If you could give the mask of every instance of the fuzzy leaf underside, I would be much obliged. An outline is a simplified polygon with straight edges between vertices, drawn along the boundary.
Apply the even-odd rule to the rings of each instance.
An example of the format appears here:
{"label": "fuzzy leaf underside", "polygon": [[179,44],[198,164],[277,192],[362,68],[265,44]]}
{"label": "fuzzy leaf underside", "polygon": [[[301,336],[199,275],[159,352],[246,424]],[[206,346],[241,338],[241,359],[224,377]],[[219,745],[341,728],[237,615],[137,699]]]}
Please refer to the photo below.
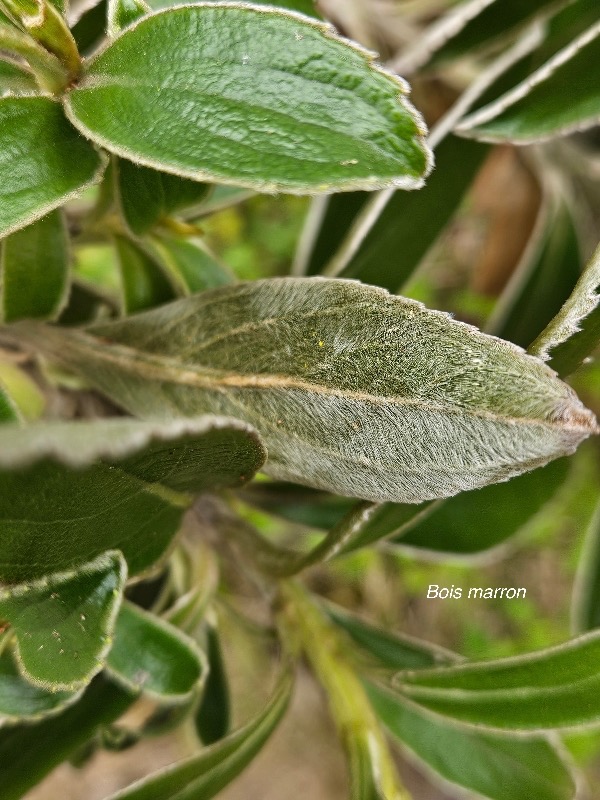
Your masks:
{"label": "fuzzy leaf underside", "polygon": [[19,337],[70,367],[134,415],[145,417],[191,416],[207,411],[237,417],[253,425],[263,437],[270,455],[265,471],[273,477],[376,501],[421,502],[507,479],[570,452],[595,429],[595,419],[550,369],[518,348],[416,303],[352,281],[284,278],[235,285],[202,293],[125,320],[96,326],[85,332],[65,332],[30,323],[18,325]]}

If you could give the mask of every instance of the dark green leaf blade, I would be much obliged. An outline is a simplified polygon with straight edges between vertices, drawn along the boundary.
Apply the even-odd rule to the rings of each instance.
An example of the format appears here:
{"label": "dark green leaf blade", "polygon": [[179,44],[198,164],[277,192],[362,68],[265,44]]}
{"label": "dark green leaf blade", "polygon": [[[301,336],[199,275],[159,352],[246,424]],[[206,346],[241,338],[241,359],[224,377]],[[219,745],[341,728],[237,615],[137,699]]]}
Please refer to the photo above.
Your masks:
{"label": "dark green leaf blade", "polygon": [[60,106],[49,97],[0,97],[0,168],[3,178],[0,188],[0,238],[32,223],[100,179],[104,163],[91,144],[78,134],[65,118]]}
{"label": "dark green leaf blade", "polygon": [[55,319],[61,311],[66,301],[69,275],[69,256],[67,232],[63,215],[57,209],[32,224],[12,234],[1,242],[2,306],[3,317],[6,322],[24,318]]}
{"label": "dark green leaf blade", "polygon": [[224,738],[230,730],[230,702],[229,687],[218,632],[213,626],[209,625],[206,632],[206,648],[209,667],[209,673],[201,703],[199,704],[195,717],[195,728],[203,744],[210,745]]}
{"label": "dark green leaf blade", "polygon": [[136,692],[141,691],[163,702],[177,703],[189,700],[193,692],[199,690],[207,672],[206,660],[194,642],[171,625],[152,614],[128,602],[124,602],[116,622],[113,645],[108,656],[107,669],[109,674],[127,689]]}
{"label": "dark green leaf blade", "polygon": [[[400,80],[374,67],[368,54],[338,38],[329,26],[289,12],[246,5],[199,4],[156,12],[128,28],[88,64],[85,76],[65,100],[68,116],[85,135],[113,152],[145,166],[193,179],[236,184],[259,190],[296,192],[302,194],[385,187],[418,188],[430,168],[430,154],[424,142],[425,126],[404,97],[407,88]],[[116,116],[109,109],[126,106],[132,113]],[[177,40],[177,49],[164,48],[165,38]]]}
{"label": "dark green leaf blade", "polygon": [[107,552],[91,562],[81,565],[77,571],[48,575],[41,579],[0,590],[0,617],[9,621],[17,639],[16,653],[19,666],[25,678],[35,685],[49,690],[73,692],[85,686],[102,667],[111,644],[111,638],[127,574],[126,563],[119,552]]}
{"label": "dark green leaf blade", "polygon": [[0,382],[0,423],[15,422],[21,421],[15,405],[10,396]]}
{"label": "dark green leaf blade", "polygon": [[18,323],[19,337],[76,370],[100,390],[134,414],[145,417],[191,415],[208,410],[245,419],[261,432],[270,455],[265,469],[270,476],[375,501],[420,502],[508,479],[570,452],[596,428],[595,418],[543,364],[519,349],[412,301],[352,281],[284,278],[247,283],[201,293],[126,320],[97,326],[84,333],[66,333],[32,323]]}
{"label": "dark green leaf blade", "polygon": [[513,738],[460,728],[422,713],[395,693],[367,681],[365,688],[376,713],[394,736],[445,779],[493,800],[572,800],[575,789],[574,780],[568,769],[551,745],[545,739]]}
{"label": "dark green leaf blade", "polygon": [[120,418],[90,422],[31,425],[24,429],[11,425],[2,425],[0,439],[0,517],[3,533],[0,543],[0,579],[9,583],[22,582],[76,567],[108,549],[121,549],[133,576],[150,568],[165,552],[179,528],[181,517],[196,492],[238,484],[251,477],[266,457],[255,433],[241,422],[207,417],[194,420],[175,420],[168,422],[142,422]]}
{"label": "dark green leaf blade", "polygon": [[416,672],[400,672],[393,682],[400,694],[427,710],[456,721],[479,727],[502,731],[530,731],[598,724],[600,717],[600,634],[596,632],[570,640],[561,645],[519,656],[492,661],[485,661]]}

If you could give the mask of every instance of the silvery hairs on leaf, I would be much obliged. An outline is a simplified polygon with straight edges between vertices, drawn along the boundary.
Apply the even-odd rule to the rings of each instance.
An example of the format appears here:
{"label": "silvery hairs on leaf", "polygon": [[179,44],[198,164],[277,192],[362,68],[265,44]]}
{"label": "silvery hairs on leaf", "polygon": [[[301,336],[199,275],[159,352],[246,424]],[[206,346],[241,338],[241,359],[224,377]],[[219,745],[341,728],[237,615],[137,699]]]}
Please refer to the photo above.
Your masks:
{"label": "silvery hairs on leaf", "polygon": [[262,435],[270,457],[264,470],[273,477],[376,501],[417,502],[442,497],[507,479],[573,451],[582,440],[597,429],[595,418],[550,368],[521,349],[415,302],[354,281],[317,278],[277,278],[233,285],[197,294],[139,315],[76,332],[29,323],[15,326],[20,338],[74,369],[133,415],[169,417],[211,412],[244,419]]}

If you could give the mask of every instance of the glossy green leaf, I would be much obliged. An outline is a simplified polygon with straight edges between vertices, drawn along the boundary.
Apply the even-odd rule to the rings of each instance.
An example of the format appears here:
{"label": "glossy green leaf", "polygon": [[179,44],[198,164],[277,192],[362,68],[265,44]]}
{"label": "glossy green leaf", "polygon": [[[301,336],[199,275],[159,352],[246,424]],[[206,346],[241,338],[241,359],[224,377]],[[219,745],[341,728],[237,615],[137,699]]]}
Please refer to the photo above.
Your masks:
{"label": "glossy green leaf", "polygon": [[23,318],[55,319],[65,305],[69,274],[69,254],[67,233],[64,218],[60,211],[55,210],[32,224],[10,235],[0,243],[1,253],[1,296],[3,318],[7,322]]}
{"label": "glossy green leaf", "polygon": [[195,715],[195,728],[203,744],[210,745],[224,738],[230,730],[230,703],[229,686],[221,649],[220,639],[217,631],[213,626],[209,625],[206,632],[206,649],[209,666],[209,674],[206,682],[203,696]]}
{"label": "glossy green leaf", "polygon": [[[86,74],[65,100],[68,115],[80,131],[102,146],[137,163],[190,178],[236,184],[259,190],[316,193],[388,186],[417,189],[430,168],[430,154],[424,142],[424,125],[405,98],[406,85],[373,65],[370,55],[336,36],[330,27],[289,12],[240,4],[217,5],[201,3],[151,14],[126,30],[87,65]],[[131,113],[114,115],[114,107],[127,107]],[[164,48],[165,39],[177,41],[177,48]]]}
{"label": "glossy green leaf", "polygon": [[206,661],[194,642],[170,624],[126,601],[122,606],[115,626],[114,641],[108,657],[107,667],[110,674],[127,689],[144,692],[163,702],[182,702],[188,700],[194,691],[199,689],[207,671]]}
{"label": "glossy green leaf", "polygon": [[168,422],[140,422],[124,418],[86,422],[36,424],[23,428],[5,424],[0,431],[0,520],[3,535],[0,540],[0,581],[23,582],[82,564],[108,549],[122,550],[132,575],[148,570],[163,554],[177,532],[183,512],[191,503],[193,494],[207,489],[235,485],[251,477],[265,457],[255,434],[242,422],[207,417],[194,420],[175,420]]}
{"label": "glossy green leaf", "polygon": [[[422,259],[453,216],[488,152],[488,147],[470,142],[467,146],[456,137],[447,137],[436,151],[436,168],[421,191],[409,194],[397,192],[387,204],[356,252],[339,274],[348,278],[355,278],[396,292],[406,283]],[[332,198],[330,207],[332,215],[344,199]],[[335,255],[326,270],[338,274]],[[311,269],[324,267],[313,259]],[[324,255],[324,249],[318,240],[316,247]],[[323,224],[327,225],[336,220],[328,220],[327,215]]]}
{"label": "glossy green leaf", "polygon": [[181,294],[189,294],[225,285],[234,281],[234,274],[217,261],[215,257],[203,247],[200,241],[193,241],[173,236],[162,235],[154,238],[149,246],[160,260],[164,270],[170,275],[174,285],[178,287]]}
{"label": "glossy green leaf", "polygon": [[532,343],[560,309],[571,293],[581,273],[582,258],[573,218],[566,204],[560,202],[542,212],[545,216],[544,229],[531,258],[524,262],[512,278],[500,303],[487,327],[499,336],[525,347]]}
{"label": "glossy green leaf", "polygon": [[112,723],[131,705],[135,697],[110,683],[102,675],[96,677],[81,699],[57,716],[32,724],[0,728],[0,782],[3,800],[18,800],[56,766],[89,741],[99,726]]}
{"label": "glossy green leaf", "polygon": [[327,603],[323,606],[331,619],[349,635],[353,642],[361,648],[363,656],[375,661],[378,666],[394,670],[425,668],[457,661],[459,657],[449,651],[413,637],[401,634],[392,633],[366,622],[359,617],[331,603]]}
{"label": "glossy green leaf", "polygon": [[75,571],[48,575],[40,579],[0,590],[0,617],[10,622],[17,640],[16,651],[19,666],[25,678],[41,688],[72,692],[85,686],[102,667],[111,644],[111,637],[128,572],[121,553],[109,552],[82,566]]}
{"label": "glossy green leaf", "polygon": [[574,450],[578,443],[597,428],[594,418],[579,402],[570,388],[561,382],[542,363],[513,346],[414,302],[353,281],[284,278],[245,283],[201,293],[126,320],[112,322],[75,334],[33,323],[18,323],[20,337],[75,370],[131,413],[145,417],[191,416],[208,410],[245,419],[258,428],[270,454],[265,470],[270,476],[376,501],[419,502],[507,479]]}
{"label": "glossy green leaf", "polygon": [[59,104],[47,97],[0,97],[0,171],[3,177],[0,186],[0,237],[27,226],[99,180],[104,164],[91,144],[78,134],[65,118]]}
{"label": "glossy green leaf", "polygon": [[600,628],[600,502],[598,502],[587,527],[585,541],[579,561],[578,571],[574,591],[574,600],[573,617],[576,630],[580,632]]}
{"label": "glossy green leaf", "polygon": [[597,80],[597,65],[600,58],[600,21],[560,51],[523,82],[495,101],[465,118],[456,129],[457,133],[484,141],[501,142],[509,141],[518,144],[525,144],[542,141],[591,127],[600,122],[600,93]]}
{"label": "glossy green leaf", "polygon": [[115,236],[114,241],[121,273],[123,308],[125,315],[151,308],[173,299],[175,295],[173,288],[154,259],[141,247],[136,242],[121,236]]}
{"label": "glossy green leaf", "polygon": [[280,721],[285,712],[290,698],[292,683],[290,671],[286,671],[270,700],[262,712],[243,727],[211,746],[203,749],[200,753],[172,765],[162,772],[152,775],[113,795],[109,800],[176,800],[209,800],[236,777],[258,753]]}
{"label": "glossy green leaf", "polygon": [[32,722],[59,713],[68,705],[76,701],[78,697],[77,693],[61,691],[52,691],[34,685],[22,677],[8,648],[4,648],[0,655],[0,728],[9,723],[13,724],[22,721]]}
{"label": "glossy green leaf", "polygon": [[479,727],[500,730],[529,731],[587,725],[597,725],[600,721],[600,634],[596,632],[569,641],[561,645],[519,656],[492,661],[484,661],[428,670],[400,672],[393,683],[401,694],[421,707],[448,718]]}
{"label": "glossy green leaf", "polygon": [[568,460],[560,459],[539,470],[519,476],[507,482],[460,494],[453,498],[434,504],[395,540],[399,545],[425,551],[463,555],[469,555],[482,552],[499,545],[518,533],[549,503],[566,480],[569,470]]}
{"label": "glossy green leaf", "polygon": [[530,346],[529,351],[545,360],[549,360],[550,365],[562,376],[569,375],[594,351],[600,342],[600,245],[588,263],[572,293],[558,313]]}
{"label": "glossy green leaf", "polygon": [[146,233],[171,214],[187,207],[196,205],[207,195],[209,187],[205,184],[166,173],[140,166],[124,159],[119,159],[117,168],[119,200],[124,219],[132,232],[138,236]]}
{"label": "glossy green leaf", "polygon": [[150,6],[143,0],[109,0],[107,12],[108,24],[108,32],[110,36],[114,36],[140,18],[144,16],[151,11]]}
{"label": "glossy green leaf", "polygon": [[393,735],[405,745],[429,767],[451,783],[478,793],[493,800],[573,800],[575,789],[574,779],[566,765],[548,741],[541,738],[512,738],[464,729],[422,713],[413,706],[405,703],[400,695],[369,682],[365,688],[377,714]]}

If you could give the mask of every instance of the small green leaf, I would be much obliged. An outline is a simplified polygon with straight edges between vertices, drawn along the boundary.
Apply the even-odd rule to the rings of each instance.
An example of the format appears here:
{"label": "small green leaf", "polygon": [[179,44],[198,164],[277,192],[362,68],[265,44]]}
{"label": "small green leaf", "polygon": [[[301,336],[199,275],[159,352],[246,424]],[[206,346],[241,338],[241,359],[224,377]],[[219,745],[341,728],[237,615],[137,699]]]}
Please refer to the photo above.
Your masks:
{"label": "small green leaf", "polygon": [[224,738],[230,730],[230,704],[229,687],[218,633],[212,625],[208,625],[206,632],[206,648],[209,667],[209,673],[201,702],[195,715],[195,728],[203,744],[210,745]]}
{"label": "small green leaf", "polygon": [[264,452],[254,432],[241,422],[206,416],[195,420],[175,420],[168,422],[141,422],[123,418],[86,422],[34,424],[25,428],[4,424],[0,430],[0,520],[3,535],[0,539],[0,580],[15,584],[76,567],[108,549],[122,550],[132,575],[145,571],[163,555],[178,530],[183,513],[193,500],[192,494],[208,489],[236,485],[252,476],[264,459]]}
{"label": "small green leaf", "polygon": [[593,352],[600,342],[600,245],[588,263],[572,293],[558,313],[530,346],[529,351],[544,360],[549,360],[550,365],[563,377],[571,373]]}
{"label": "small green leaf", "polygon": [[21,420],[16,407],[10,396],[0,382],[0,423],[13,422],[17,422]]}
{"label": "small green leaf", "polygon": [[597,65],[600,60],[600,22],[597,22],[549,60],[523,82],[495,101],[463,119],[455,131],[462,136],[473,137],[483,141],[523,144],[543,141],[594,126],[600,121],[600,92],[597,79]]}
{"label": "small green leaf", "polygon": [[81,53],[85,55],[92,51],[105,34],[108,6],[108,0],[99,0],[97,3],[92,0],[93,4],[85,7],[81,10],[81,14],[71,29],[71,31]]}
{"label": "small green leaf", "polygon": [[284,714],[290,698],[292,686],[291,671],[286,670],[270,700],[262,712],[243,727],[235,731],[226,738],[204,749],[198,754],[172,765],[165,770],[150,776],[111,796],[109,800],[190,800],[197,798],[209,800],[234,779],[250,762],[260,750],[276,727]]}
{"label": "small green leaf", "polygon": [[0,238],[28,225],[100,180],[104,163],[91,144],[78,134],[65,118],[59,104],[47,97],[2,97],[0,101],[0,171],[3,177],[0,187]]}
{"label": "small green leaf", "polygon": [[0,54],[0,89],[2,93],[21,94],[37,92],[38,88],[37,84],[31,72],[23,65],[15,62],[4,60]]}
{"label": "small green leaf", "polygon": [[65,305],[69,275],[69,260],[68,241],[64,218],[60,211],[55,210],[27,227],[12,234],[1,242],[2,308],[4,320],[8,322],[23,318],[55,319]]}
{"label": "small green leaf", "polygon": [[110,674],[127,689],[137,692],[141,691],[163,702],[183,702],[189,699],[193,692],[199,689],[207,671],[206,661],[194,642],[170,624],[126,601],[120,609],[115,628],[114,641],[108,657],[107,667]]}
{"label": "small green leaf", "polygon": [[213,255],[205,249],[201,242],[164,235],[153,238],[148,245],[162,263],[163,267],[172,277],[174,285],[178,286],[181,294],[185,295],[226,285],[234,281],[234,275],[226,267],[219,263]]}
{"label": "small green leaf", "polygon": [[496,730],[530,731],[586,725],[597,725],[600,720],[600,633],[596,632],[569,641],[561,645],[519,656],[492,661],[484,661],[415,672],[400,672],[393,682],[400,694],[419,706],[442,716],[467,724]]}
{"label": "small green leaf", "polygon": [[244,419],[261,432],[270,455],[265,470],[270,476],[369,500],[417,503],[508,479],[570,452],[597,427],[594,418],[544,364],[509,343],[485,335],[443,313],[427,310],[420,304],[353,281],[281,278],[233,285],[192,296],[129,319],[98,325],[84,332],[63,331],[34,323],[18,323],[19,337],[67,365],[116,402],[140,417],[169,417],[210,411]]}
{"label": "small green leaf", "polygon": [[154,259],[134,241],[121,236],[115,236],[114,241],[121,273],[123,310],[126,315],[157,306],[174,298],[173,288]]}
{"label": "small green leaf", "polygon": [[40,418],[45,410],[46,398],[32,377],[24,369],[10,361],[4,361],[0,359],[0,389],[8,399],[8,403],[13,406],[16,414],[16,420],[34,421]]}
{"label": "small green leaf", "polygon": [[[369,54],[337,37],[329,26],[289,12],[246,5],[201,3],[158,12],[136,22],[89,62],[80,83],[64,98],[67,112],[77,128],[98,144],[136,163],[192,179],[230,183],[264,191],[284,191],[302,194],[385,187],[418,188],[431,167],[431,156],[424,140],[425,126],[405,98],[407,87],[402,81],[374,66]],[[131,113],[114,115],[113,108],[129,108]],[[177,41],[177,48],[165,48],[164,40]]]}
{"label": "small green leaf", "polygon": [[88,742],[94,735],[99,726],[113,723],[133,702],[136,697],[116,687],[100,675],[95,678],[82,697],[59,715],[34,724],[0,728],[0,782],[3,800],[19,800],[46,775],[55,767]]}
{"label": "small green leaf", "polygon": [[467,730],[422,713],[395,693],[367,681],[365,688],[376,713],[393,735],[426,764],[451,783],[478,793],[493,800],[573,800],[575,789],[574,779],[566,765],[548,741],[541,738],[510,738],[477,731]]}
{"label": "small green leaf", "polygon": [[52,691],[34,685],[22,677],[8,648],[5,648],[0,654],[0,728],[8,723],[16,723],[20,721],[36,721],[61,712],[65,707],[78,699],[78,693],[59,691]]}
{"label": "small green leaf", "polygon": [[356,507],[355,501],[346,497],[340,497],[304,486],[276,481],[255,481],[240,491],[239,495],[244,502],[287,520],[305,526],[327,531],[341,521],[345,515]]}
{"label": "small green leaf", "polygon": [[589,522],[582,552],[580,557],[577,576],[574,589],[573,618],[577,632],[581,632],[600,628],[600,502],[598,502]]}
{"label": "small green leaf", "polygon": [[143,0],[109,0],[107,13],[108,23],[108,32],[109,36],[116,36],[119,32],[150,12],[152,8]]}
{"label": "small green leaf", "polygon": [[118,551],[101,555],[93,561],[82,565],[75,571],[48,575],[36,581],[0,589],[0,617],[9,621],[17,639],[17,659],[24,677],[35,685],[51,690],[75,691],[85,686],[102,667],[111,643],[111,637],[122,596],[127,570],[123,557]]}
{"label": "small green leaf", "polygon": [[206,196],[209,189],[208,185],[138,165],[124,159],[119,159],[117,163],[119,202],[123,216],[131,232],[139,236],[148,232],[162,220],[177,211],[199,204]]}

